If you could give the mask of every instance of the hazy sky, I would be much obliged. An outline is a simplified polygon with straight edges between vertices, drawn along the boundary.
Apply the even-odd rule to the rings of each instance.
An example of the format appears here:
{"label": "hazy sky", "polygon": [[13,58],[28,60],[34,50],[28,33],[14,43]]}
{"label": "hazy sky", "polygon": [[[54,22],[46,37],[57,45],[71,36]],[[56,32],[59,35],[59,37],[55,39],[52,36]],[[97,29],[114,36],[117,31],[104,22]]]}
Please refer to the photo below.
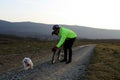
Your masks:
{"label": "hazy sky", "polygon": [[92,27],[110,29],[119,29],[120,31],[120,0],[0,0],[0,19],[4,20],[13,21],[11,22],[27,21],[38,22],[42,23],[55,24],[61,24],[76,25]]}

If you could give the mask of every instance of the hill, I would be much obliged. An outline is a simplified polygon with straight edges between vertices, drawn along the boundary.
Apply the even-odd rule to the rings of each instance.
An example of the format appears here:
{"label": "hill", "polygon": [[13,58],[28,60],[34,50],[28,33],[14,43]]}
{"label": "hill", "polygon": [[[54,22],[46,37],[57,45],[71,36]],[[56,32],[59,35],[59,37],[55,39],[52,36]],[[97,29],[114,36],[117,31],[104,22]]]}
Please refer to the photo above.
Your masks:
{"label": "hill", "polygon": [[[0,34],[5,34],[18,36],[23,37],[29,37],[43,39],[48,39],[50,40],[55,38],[53,37],[51,37],[52,27],[52,25],[48,24],[39,23],[29,22],[10,22],[2,20],[0,20]],[[120,39],[120,30],[113,30],[99,29],[87,27],[82,26],[70,25],[61,25],[71,29],[77,33],[78,37],[78,38],[87,39]]]}

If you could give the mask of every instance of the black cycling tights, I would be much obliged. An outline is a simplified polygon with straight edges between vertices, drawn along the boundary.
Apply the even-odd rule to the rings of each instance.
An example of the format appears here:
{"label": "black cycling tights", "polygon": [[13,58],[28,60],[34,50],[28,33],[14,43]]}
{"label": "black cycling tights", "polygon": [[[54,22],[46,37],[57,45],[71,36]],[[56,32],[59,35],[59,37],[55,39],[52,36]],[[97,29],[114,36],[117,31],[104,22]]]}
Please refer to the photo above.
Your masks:
{"label": "black cycling tights", "polygon": [[[70,38],[72,39],[65,40],[63,47],[64,49],[64,60],[70,62],[71,62],[72,58],[72,46],[76,38]],[[69,54],[68,52],[69,50]]]}

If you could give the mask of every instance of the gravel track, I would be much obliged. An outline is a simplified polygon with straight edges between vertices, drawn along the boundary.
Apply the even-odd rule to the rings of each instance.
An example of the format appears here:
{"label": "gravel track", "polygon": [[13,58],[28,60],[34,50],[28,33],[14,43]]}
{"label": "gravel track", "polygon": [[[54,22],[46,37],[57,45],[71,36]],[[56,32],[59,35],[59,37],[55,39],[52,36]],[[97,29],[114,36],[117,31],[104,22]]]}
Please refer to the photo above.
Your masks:
{"label": "gravel track", "polygon": [[26,71],[25,71],[21,68],[17,69],[13,71],[5,72],[7,73],[0,74],[0,80],[81,80],[81,76],[83,76],[85,72],[85,70],[89,62],[90,57],[93,50],[95,46],[96,45],[88,45],[84,46],[80,46],[73,50],[72,62],[70,64],[66,64],[63,62],[58,62],[54,64],[51,64],[51,56],[53,55],[49,55],[47,56],[36,65],[35,64],[34,69]]}

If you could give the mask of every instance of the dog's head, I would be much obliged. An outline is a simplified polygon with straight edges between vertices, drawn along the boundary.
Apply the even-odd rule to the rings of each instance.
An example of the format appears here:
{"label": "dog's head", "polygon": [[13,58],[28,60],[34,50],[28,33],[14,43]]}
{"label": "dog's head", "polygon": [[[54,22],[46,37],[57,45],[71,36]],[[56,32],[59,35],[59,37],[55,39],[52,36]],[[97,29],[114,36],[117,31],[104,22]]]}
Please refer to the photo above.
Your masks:
{"label": "dog's head", "polygon": [[23,63],[27,64],[28,66],[31,61],[31,59],[30,58],[26,58],[26,56],[23,60]]}
{"label": "dog's head", "polygon": [[26,58],[26,56],[23,60],[23,65],[25,70],[27,70],[31,68],[32,69],[33,68],[33,64],[31,59],[30,58]]}
{"label": "dog's head", "polygon": [[28,66],[30,66],[29,61],[28,59],[24,59],[24,63]]}

